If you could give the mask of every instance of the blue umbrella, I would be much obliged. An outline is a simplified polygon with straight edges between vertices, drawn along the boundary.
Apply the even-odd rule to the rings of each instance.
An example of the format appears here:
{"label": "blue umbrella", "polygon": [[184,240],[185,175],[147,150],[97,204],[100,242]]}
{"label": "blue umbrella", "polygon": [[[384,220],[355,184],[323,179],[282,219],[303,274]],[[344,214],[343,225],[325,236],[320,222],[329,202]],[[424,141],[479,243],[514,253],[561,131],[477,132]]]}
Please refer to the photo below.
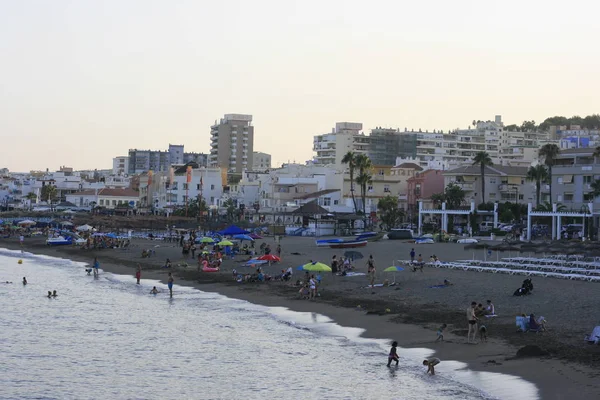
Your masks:
{"label": "blue umbrella", "polygon": [[244,240],[253,241],[254,239],[248,235],[244,234],[237,234],[239,235],[234,235],[233,238],[239,240],[243,241]]}
{"label": "blue umbrella", "polygon": [[105,235],[107,238],[116,239],[117,237],[118,236],[112,233],[109,233]]}

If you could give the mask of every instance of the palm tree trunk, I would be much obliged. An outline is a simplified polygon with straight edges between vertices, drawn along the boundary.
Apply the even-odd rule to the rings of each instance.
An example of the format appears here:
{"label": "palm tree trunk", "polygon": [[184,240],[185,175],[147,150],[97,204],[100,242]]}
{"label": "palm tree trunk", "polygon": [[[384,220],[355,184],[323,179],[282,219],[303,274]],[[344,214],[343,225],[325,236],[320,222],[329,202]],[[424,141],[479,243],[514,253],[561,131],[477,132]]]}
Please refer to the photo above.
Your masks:
{"label": "palm tree trunk", "polygon": [[354,212],[356,215],[357,211],[357,207],[354,190],[354,174],[352,168],[350,171],[351,191],[351,195],[353,203],[354,208]]}
{"label": "palm tree trunk", "polygon": [[482,204],[485,204],[485,168],[484,164],[481,164],[481,179],[482,197]]}
{"label": "palm tree trunk", "polygon": [[553,204],[552,190],[552,166],[550,165],[549,164],[548,169],[549,188],[550,199],[549,203],[552,204]]}
{"label": "palm tree trunk", "polygon": [[536,181],[536,206],[538,206],[538,208],[540,204],[541,188],[541,179],[538,178]]}

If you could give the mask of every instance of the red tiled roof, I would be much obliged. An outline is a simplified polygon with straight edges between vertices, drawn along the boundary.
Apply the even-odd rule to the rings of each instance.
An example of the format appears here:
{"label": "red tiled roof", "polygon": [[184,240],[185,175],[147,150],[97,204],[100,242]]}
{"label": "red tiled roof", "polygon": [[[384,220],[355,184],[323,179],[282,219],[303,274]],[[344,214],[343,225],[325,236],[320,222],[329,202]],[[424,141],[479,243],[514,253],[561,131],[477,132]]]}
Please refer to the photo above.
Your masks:
{"label": "red tiled roof", "polygon": [[[104,188],[97,191],[99,196],[124,197],[138,197],[139,193],[131,188],[119,189],[108,188]],[[97,190],[92,189],[88,189],[78,192],[72,193],[72,195],[85,196],[95,195]]]}
{"label": "red tiled roof", "polygon": [[420,171],[421,171],[424,169],[415,163],[406,162],[399,165],[393,167],[394,169],[397,168],[414,169]]}

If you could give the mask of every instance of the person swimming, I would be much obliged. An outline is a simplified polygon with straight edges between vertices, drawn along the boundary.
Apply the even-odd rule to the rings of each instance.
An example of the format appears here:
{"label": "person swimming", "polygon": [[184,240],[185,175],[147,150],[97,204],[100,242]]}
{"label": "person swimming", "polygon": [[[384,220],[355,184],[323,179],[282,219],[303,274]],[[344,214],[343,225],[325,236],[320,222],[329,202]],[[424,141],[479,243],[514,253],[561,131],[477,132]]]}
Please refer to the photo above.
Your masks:
{"label": "person swimming", "polygon": [[48,298],[52,298],[52,292],[50,291],[48,291],[48,295],[47,296]]}
{"label": "person swimming", "polygon": [[152,290],[151,289],[150,294],[155,294],[159,293],[159,292],[156,287],[155,285]]}
{"label": "person swimming", "polygon": [[55,289],[52,294],[52,297],[57,297],[57,292]]}
{"label": "person swimming", "polygon": [[22,285],[27,285],[28,281],[27,283],[26,277],[23,277],[22,283],[24,284]]}

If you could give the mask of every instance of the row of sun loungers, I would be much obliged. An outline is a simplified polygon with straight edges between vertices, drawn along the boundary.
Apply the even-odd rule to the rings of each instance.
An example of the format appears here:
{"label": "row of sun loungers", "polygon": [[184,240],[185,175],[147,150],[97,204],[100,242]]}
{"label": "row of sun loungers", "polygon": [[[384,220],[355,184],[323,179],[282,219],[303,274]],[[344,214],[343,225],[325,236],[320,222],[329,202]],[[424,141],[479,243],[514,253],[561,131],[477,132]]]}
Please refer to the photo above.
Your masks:
{"label": "row of sun loungers", "polygon": [[475,261],[469,261],[467,262],[428,263],[426,265],[430,267],[439,268],[458,269],[468,271],[498,273],[513,275],[521,275],[533,277],[549,277],[573,280],[577,280],[595,282],[600,282],[600,270],[596,271],[590,271],[586,269],[577,269],[565,267],[532,265],[536,270],[524,268],[527,265],[521,264],[512,264],[504,262],[495,262],[503,264],[499,266],[493,266],[492,262],[479,262],[475,265]]}

